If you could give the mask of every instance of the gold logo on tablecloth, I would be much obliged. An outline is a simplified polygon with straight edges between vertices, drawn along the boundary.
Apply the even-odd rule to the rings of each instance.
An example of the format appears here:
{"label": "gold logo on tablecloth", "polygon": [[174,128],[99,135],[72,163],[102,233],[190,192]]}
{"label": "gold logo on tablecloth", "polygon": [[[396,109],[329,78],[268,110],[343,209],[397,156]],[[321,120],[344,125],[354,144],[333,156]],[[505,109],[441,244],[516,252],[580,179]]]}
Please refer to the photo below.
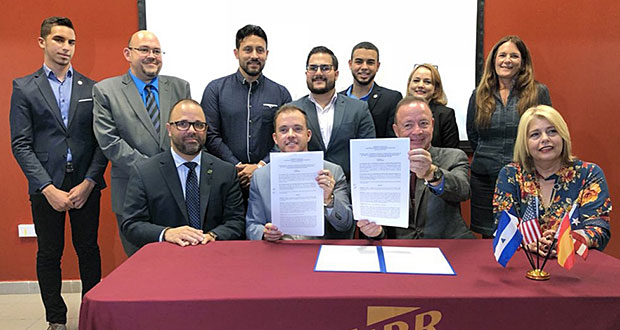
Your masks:
{"label": "gold logo on tablecloth", "polygon": [[[427,311],[423,313],[411,313],[422,308],[420,307],[407,307],[385,306],[367,306],[367,313],[366,328],[361,329],[374,330],[437,330],[435,326],[440,322],[442,315],[440,311],[436,310]],[[388,319],[390,323],[384,324]],[[357,327],[352,330],[358,330]],[[377,327],[372,325],[379,325]]]}

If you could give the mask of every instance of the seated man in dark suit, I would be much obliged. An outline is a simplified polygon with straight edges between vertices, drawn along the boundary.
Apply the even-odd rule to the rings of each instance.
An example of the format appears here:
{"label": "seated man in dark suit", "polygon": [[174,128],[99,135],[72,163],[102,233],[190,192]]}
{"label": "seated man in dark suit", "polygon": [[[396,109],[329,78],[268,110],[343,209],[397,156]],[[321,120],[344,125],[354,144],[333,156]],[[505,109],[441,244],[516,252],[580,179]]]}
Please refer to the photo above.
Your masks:
{"label": "seated man in dark suit", "polygon": [[422,98],[408,96],[398,103],[393,128],[398,137],[406,137],[410,139],[410,150],[408,154],[410,163],[410,191],[409,224],[408,228],[384,227],[367,220],[359,220],[357,224],[363,234],[372,238],[395,238],[402,239],[409,238],[413,239],[424,238],[473,238],[473,234],[467,227],[460,213],[460,202],[465,201],[470,198],[470,191],[468,173],[469,168],[467,156],[461,149],[431,147],[434,120],[428,103]]}
{"label": "seated man in dark suit", "polygon": [[203,244],[219,239],[226,240],[242,238],[244,227],[242,194],[234,165],[223,161],[203,151],[207,127],[201,105],[190,99],[184,99],[176,103],[170,112],[170,121],[165,125],[171,141],[171,149],[136,164],[131,170],[124,206],[122,230],[130,242],[140,247],[151,242],[165,241],[184,246]]}
{"label": "seated man in dark suit", "polygon": [[397,103],[403,98],[400,92],[380,86],[375,82],[375,77],[380,67],[379,56],[379,50],[375,45],[369,42],[361,42],[353,47],[349,62],[349,66],[354,80],[352,85],[347,89],[339,93],[353,98],[366,101],[374,122],[377,138],[390,137],[396,137],[392,127]]}
{"label": "seated man in dark suit", "polygon": [[[349,190],[345,175],[341,167],[328,161],[324,161],[324,169],[317,173],[316,182],[323,191],[324,203],[325,235],[321,237],[313,237],[294,235],[284,235],[276,226],[271,223],[271,180],[270,164],[256,170],[252,176],[246,221],[246,234],[249,239],[274,241],[282,238],[289,239],[315,239],[350,238],[350,233],[353,226],[352,213],[349,195]],[[308,143],[312,137],[312,133],[307,126],[307,119],[305,113],[297,107],[292,105],[284,105],[274,115],[275,131],[272,136],[275,143],[282,152],[299,152],[308,151]]]}

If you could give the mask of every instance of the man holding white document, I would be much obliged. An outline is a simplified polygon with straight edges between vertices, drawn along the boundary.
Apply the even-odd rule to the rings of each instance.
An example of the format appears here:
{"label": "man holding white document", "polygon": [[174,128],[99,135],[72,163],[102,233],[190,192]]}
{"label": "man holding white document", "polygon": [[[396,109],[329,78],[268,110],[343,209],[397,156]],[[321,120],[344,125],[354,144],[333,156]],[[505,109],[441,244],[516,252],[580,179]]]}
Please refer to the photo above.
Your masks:
{"label": "man holding white document", "polygon": [[[249,239],[274,241],[282,239],[320,239],[347,238],[353,225],[353,220],[349,194],[349,190],[345,175],[341,167],[328,161],[324,161],[322,170],[318,171],[315,181],[323,192],[325,230],[323,236],[286,235],[276,226],[272,223],[271,204],[271,163],[255,171],[251,179],[250,190],[246,220],[246,234]],[[308,142],[312,136],[312,132],[308,129],[306,115],[301,109],[292,105],[285,105],[278,110],[274,117],[275,131],[272,136],[276,144],[282,152],[308,152]]]}
{"label": "man holding white document", "polygon": [[374,239],[392,238],[403,239],[436,238],[473,238],[473,234],[467,227],[460,213],[460,202],[465,201],[470,198],[470,191],[468,173],[469,168],[467,155],[461,150],[449,148],[439,148],[431,146],[434,120],[429,106],[424,99],[416,97],[406,97],[397,104],[393,127],[394,131],[398,137],[407,137],[410,141],[410,149],[408,153],[410,168],[410,192],[409,223],[408,228],[384,227],[368,220],[359,220],[357,224],[363,234]]}

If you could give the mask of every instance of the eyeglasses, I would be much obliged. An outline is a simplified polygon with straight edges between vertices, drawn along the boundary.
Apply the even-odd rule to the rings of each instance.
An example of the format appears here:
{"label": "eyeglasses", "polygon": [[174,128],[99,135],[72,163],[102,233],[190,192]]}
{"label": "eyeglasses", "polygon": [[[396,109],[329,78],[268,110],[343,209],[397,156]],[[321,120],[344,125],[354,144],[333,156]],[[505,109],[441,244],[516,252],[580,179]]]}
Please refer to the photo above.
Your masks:
{"label": "eyeglasses", "polygon": [[[414,64],[414,70],[421,66],[423,66],[430,65],[428,64]],[[438,65],[436,65],[430,64],[433,67],[438,70]]]}
{"label": "eyeglasses", "polygon": [[128,47],[128,49],[137,51],[140,55],[145,56],[147,56],[152,52],[154,56],[159,57],[166,53],[159,49],[160,48],[151,49],[147,47],[138,47],[140,48],[132,47]]}
{"label": "eyeglasses", "polygon": [[190,122],[185,120],[181,120],[183,121],[170,122],[171,125],[175,125],[179,131],[187,131],[191,125],[194,127],[195,131],[205,131],[207,127],[207,123],[205,122],[200,121]]}
{"label": "eyeglasses", "polygon": [[310,72],[316,72],[320,69],[323,72],[329,72],[333,69],[333,65],[328,64],[324,64],[318,65],[312,64],[307,66],[307,71]]}

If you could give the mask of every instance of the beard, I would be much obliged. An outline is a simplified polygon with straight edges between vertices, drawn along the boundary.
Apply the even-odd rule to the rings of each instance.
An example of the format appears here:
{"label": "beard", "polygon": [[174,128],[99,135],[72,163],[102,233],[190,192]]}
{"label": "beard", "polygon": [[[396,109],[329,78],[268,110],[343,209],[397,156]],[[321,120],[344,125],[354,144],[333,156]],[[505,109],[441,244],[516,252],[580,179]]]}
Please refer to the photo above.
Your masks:
{"label": "beard", "polygon": [[[194,135],[178,136],[172,136],[171,140],[175,148],[181,153],[185,155],[194,156],[198,154],[202,149],[206,141],[206,137],[194,133]],[[183,140],[191,137],[195,138],[198,143],[188,142]]]}
{"label": "beard", "polygon": [[[321,78],[315,78],[310,81],[307,82],[307,86],[310,91],[314,94],[324,94],[329,92],[335,88],[335,80],[328,80],[330,79],[323,77],[319,77]],[[313,82],[317,80],[324,80],[325,82],[325,87],[321,88],[315,88]]]}
{"label": "beard", "polygon": [[[153,60],[153,61],[146,62],[140,67],[143,74],[147,77],[151,78],[151,79],[156,77],[159,73],[162,67],[161,62],[157,62],[157,60]],[[153,63],[157,65],[157,68],[153,70],[151,69],[147,69],[147,68],[146,64],[150,64]]]}
{"label": "beard", "polygon": [[[259,61],[250,61],[241,64],[241,67],[246,74],[253,77],[257,76],[261,74],[263,68],[263,64]],[[255,69],[250,69],[249,65],[251,64],[257,64],[259,68]]]}

